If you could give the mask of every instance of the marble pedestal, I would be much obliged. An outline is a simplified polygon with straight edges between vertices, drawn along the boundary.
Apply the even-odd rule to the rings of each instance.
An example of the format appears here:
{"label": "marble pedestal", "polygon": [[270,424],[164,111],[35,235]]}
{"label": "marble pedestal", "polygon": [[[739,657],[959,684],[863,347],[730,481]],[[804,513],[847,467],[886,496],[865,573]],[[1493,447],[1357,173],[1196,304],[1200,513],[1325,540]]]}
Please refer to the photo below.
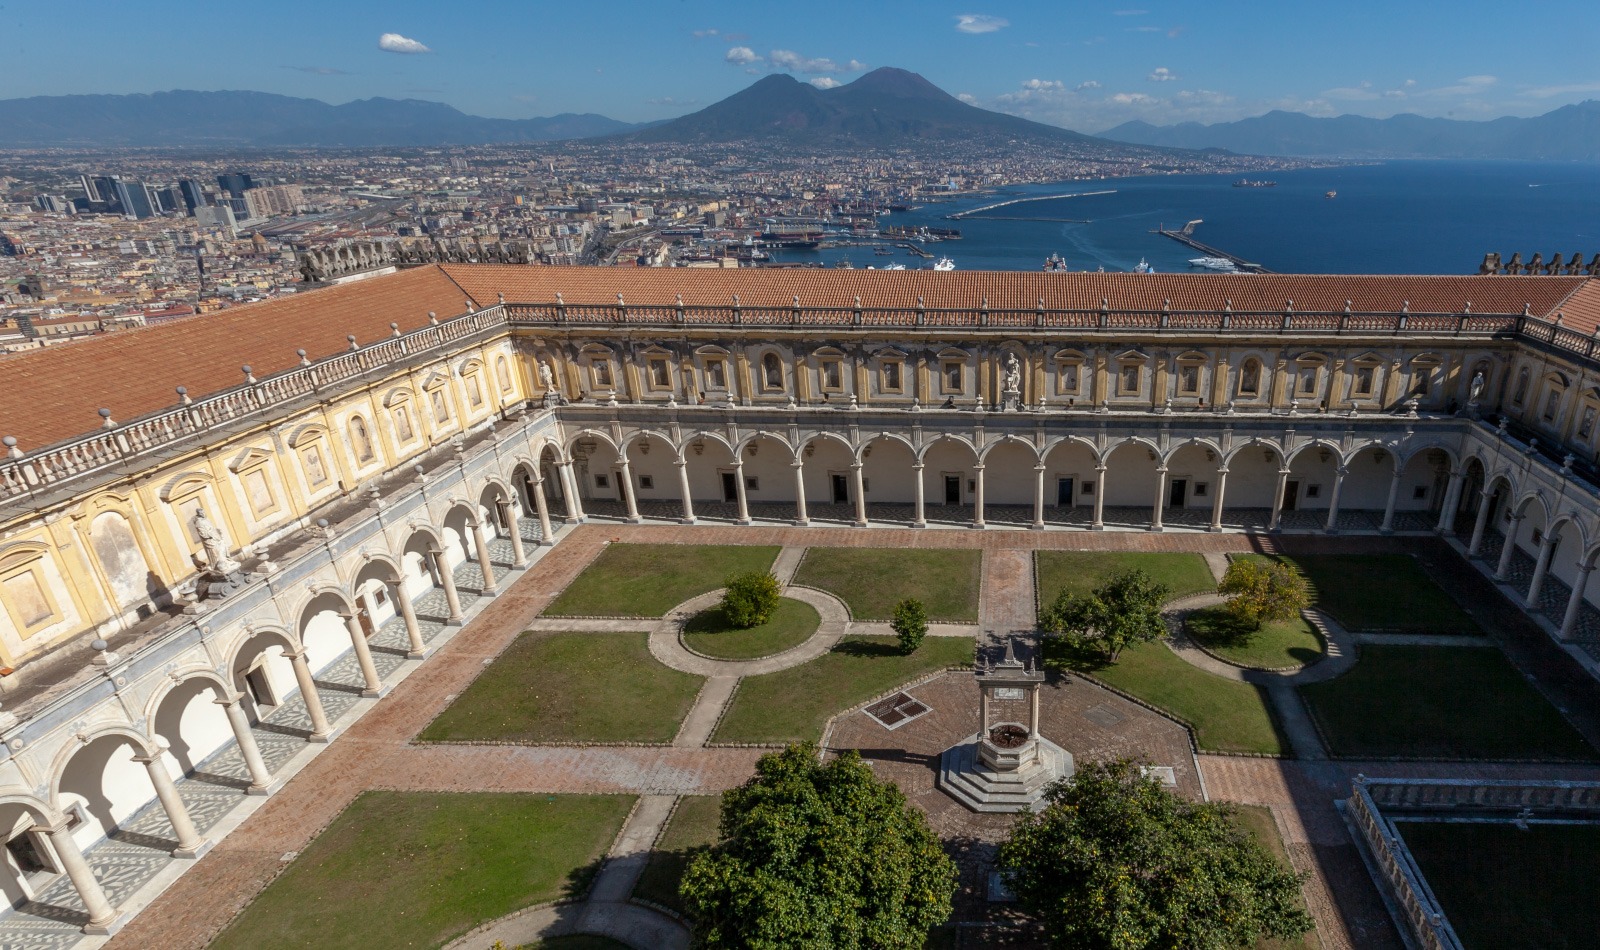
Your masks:
{"label": "marble pedestal", "polygon": [[1033,809],[1051,782],[1074,775],[1075,765],[1071,754],[1043,736],[1031,735],[1022,743],[1008,746],[994,743],[988,733],[976,733],[941,754],[939,785],[945,792],[975,811],[990,813],[1018,812]]}

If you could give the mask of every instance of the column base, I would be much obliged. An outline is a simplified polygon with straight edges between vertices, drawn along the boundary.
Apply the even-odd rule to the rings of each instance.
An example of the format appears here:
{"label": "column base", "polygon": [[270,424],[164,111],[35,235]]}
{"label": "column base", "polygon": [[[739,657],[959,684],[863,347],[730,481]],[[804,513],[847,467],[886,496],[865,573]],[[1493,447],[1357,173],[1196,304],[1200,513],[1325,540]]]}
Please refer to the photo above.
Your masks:
{"label": "column base", "polygon": [[792,521],[792,525],[800,527],[806,527],[810,525],[810,518],[804,519],[796,519]]}
{"label": "column base", "polygon": [[343,730],[343,726],[334,726],[328,733],[320,735],[314,733],[307,737],[307,742],[317,744],[329,744],[342,734]]}
{"label": "column base", "polygon": [[573,525],[583,524],[587,519],[584,517],[574,517],[568,516],[561,519],[564,524]]}
{"label": "column base", "polygon": [[985,530],[987,526],[986,522],[980,521],[975,521],[969,526],[975,530]]}
{"label": "column base", "polygon": [[460,616],[447,618],[444,622],[444,625],[449,626],[460,627],[464,625],[464,617]]}
{"label": "column base", "polygon": [[1206,529],[1208,533],[1222,533],[1224,530],[1223,526],[1219,524],[1215,524],[1210,526]]}
{"label": "column base", "polygon": [[1152,525],[1147,528],[1147,532],[1158,533],[1162,533],[1165,529],[1163,525]]}
{"label": "column base", "polygon": [[923,521],[917,521],[912,523],[911,526],[914,529],[925,529],[929,526],[925,520]]}
{"label": "column base", "polygon": [[1093,531],[1104,531],[1106,526],[1102,523],[1094,523],[1089,526],[1088,530]]}
{"label": "column base", "polygon": [[405,656],[409,659],[413,659],[420,660],[429,655],[429,651],[426,647],[421,650],[408,650]]}
{"label": "column base", "polygon": [[734,524],[741,526],[750,526],[754,524],[753,519],[747,518],[742,519],[737,519]]}
{"label": "column base", "polygon": [[1394,528],[1380,528],[1379,531],[1380,535],[1388,536],[1394,534]]}
{"label": "column base", "polygon": [[172,856],[179,859],[198,859],[210,851],[216,844],[215,840],[207,838],[194,848],[177,848],[171,852]]}
{"label": "column base", "polygon": [[269,784],[264,786],[253,784],[246,789],[246,794],[250,796],[268,797],[277,792],[285,784],[283,779],[275,778]]}
{"label": "column base", "polygon": [[494,585],[480,589],[479,596],[484,597],[492,597],[498,595],[498,585]]}
{"label": "column base", "polygon": [[1324,533],[1331,536],[1339,534],[1339,528],[1324,527]]}
{"label": "column base", "polygon": [[678,523],[685,525],[693,525],[697,524],[697,519],[693,517],[687,517],[683,518],[679,518]]}
{"label": "column base", "polygon": [[387,683],[375,689],[371,688],[364,688],[361,692],[361,696],[365,698],[380,698],[388,694],[391,688]]}
{"label": "column base", "polygon": [[109,936],[118,933],[131,919],[132,915],[127,913],[118,913],[116,917],[104,923],[98,923],[90,922],[83,927],[82,932],[89,935]]}
{"label": "column base", "polygon": [[632,524],[642,524],[644,520],[641,516],[631,516],[624,519],[625,523]]}
{"label": "column base", "polygon": [[1044,531],[1046,527],[1045,523],[1041,522],[1036,522],[1028,526],[1030,530]]}
{"label": "column base", "polygon": [[852,521],[852,527],[864,528],[869,526],[870,522],[863,520]]}
{"label": "column base", "polygon": [[525,570],[532,564],[530,559],[525,558],[519,562],[513,562],[512,567],[513,570]]}

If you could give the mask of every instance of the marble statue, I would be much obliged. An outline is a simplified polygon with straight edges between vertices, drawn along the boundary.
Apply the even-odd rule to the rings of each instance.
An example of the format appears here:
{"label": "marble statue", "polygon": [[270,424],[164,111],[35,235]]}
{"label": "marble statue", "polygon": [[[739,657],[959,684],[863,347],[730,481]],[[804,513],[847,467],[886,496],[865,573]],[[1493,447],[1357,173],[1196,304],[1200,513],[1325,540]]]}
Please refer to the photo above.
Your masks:
{"label": "marble statue", "polygon": [[222,576],[227,576],[238,572],[242,565],[228,556],[226,540],[219,529],[208,519],[203,509],[197,509],[191,525],[202,546],[205,565],[210,572]]}
{"label": "marble statue", "polygon": [[546,392],[554,390],[553,375],[548,363],[544,361],[538,361],[538,374],[541,385]]}
{"label": "marble statue", "polygon": [[1480,371],[1474,375],[1471,382],[1470,389],[1469,404],[1476,405],[1479,401],[1485,385],[1484,374]]}
{"label": "marble statue", "polygon": [[1004,392],[1015,393],[1020,391],[1020,364],[1014,353],[1008,354],[1004,378]]}

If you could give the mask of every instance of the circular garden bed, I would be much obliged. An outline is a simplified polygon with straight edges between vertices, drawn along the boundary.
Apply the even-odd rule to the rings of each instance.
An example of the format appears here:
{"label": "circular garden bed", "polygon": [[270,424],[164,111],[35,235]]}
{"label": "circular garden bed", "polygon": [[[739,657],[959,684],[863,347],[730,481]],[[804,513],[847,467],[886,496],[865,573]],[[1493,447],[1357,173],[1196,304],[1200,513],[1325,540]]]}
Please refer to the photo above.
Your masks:
{"label": "circular garden bed", "polygon": [[741,629],[729,622],[719,604],[692,616],[683,626],[682,641],[693,652],[712,658],[734,660],[756,659],[781,653],[803,643],[815,633],[820,625],[820,616],[814,608],[798,600],[781,598],[777,609],[768,622],[754,627]]}
{"label": "circular garden bed", "polygon": [[1267,623],[1255,631],[1219,605],[1194,611],[1185,619],[1185,633],[1201,648],[1226,662],[1242,667],[1269,670],[1305,666],[1320,660],[1324,654],[1324,643],[1310,623],[1299,615],[1287,621]]}

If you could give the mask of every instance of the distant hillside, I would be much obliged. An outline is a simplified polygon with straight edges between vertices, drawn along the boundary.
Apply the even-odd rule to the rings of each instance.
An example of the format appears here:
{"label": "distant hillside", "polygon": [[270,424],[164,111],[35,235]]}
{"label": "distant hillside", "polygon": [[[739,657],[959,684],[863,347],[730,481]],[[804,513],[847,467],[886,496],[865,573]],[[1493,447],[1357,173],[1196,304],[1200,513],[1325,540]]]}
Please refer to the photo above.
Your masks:
{"label": "distant hillside", "polygon": [[873,70],[848,84],[824,91],[785,74],[768,75],[747,88],[704,109],[626,136],[640,142],[729,142],[778,137],[795,144],[818,145],[843,144],[884,145],[916,141],[1018,141],[1057,144],[1113,146],[1108,142],[1067,130],[973,107],[951,96],[918,74],[888,67]]}
{"label": "distant hillside", "polygon": [[1324,119],[1280,110],[1240,121],[1207,125],[1191,123],[1160,127],[1136,120],[1103,132],[1102,137],[1140,145],[1186,148],[1220,148],[1247,154],[1325,157],[1503,159],[1600,161],[1600,101],[1591,100],[1530,118],[1505,117],[1483,122],[1401,115],[1380,119],[1349,115]]}
{"label": "distant hillside", "polygon": [[333,105],[318,100],[247,91],[198,92],[181,90],[148,94],[58,96],[0,100],[0,147],[211,146],[432,146],[544,141],[613,134],[643,127],[592,114],[569,114],[519,120],[496,119],[471,116],[445,104],[419,100],[375,98]]}

